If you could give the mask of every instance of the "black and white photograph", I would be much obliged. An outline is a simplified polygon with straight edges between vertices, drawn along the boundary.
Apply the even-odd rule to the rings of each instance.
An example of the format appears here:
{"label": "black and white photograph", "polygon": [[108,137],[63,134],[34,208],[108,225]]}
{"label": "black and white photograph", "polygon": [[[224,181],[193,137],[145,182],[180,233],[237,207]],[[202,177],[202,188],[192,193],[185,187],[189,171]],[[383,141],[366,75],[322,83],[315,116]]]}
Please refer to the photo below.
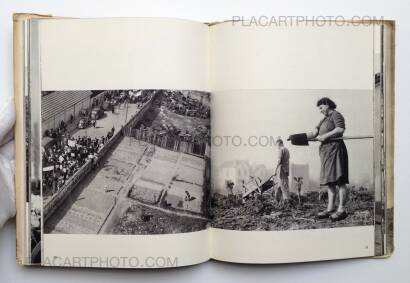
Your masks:
{"label": "black and white photograph", "polygon": [[205,229],[208,225],[210,184],[210,93],[186,90],[140,89],[121,89],[116,90],[64,91],[43,91],[41,99],[41,121],[43,224],[43,233],[66,234],[115,234],[126,235],[149,234],[167,234],[191,232]]}
{"label": "black and white photograph", "polygon": [[[252,231],[256,230],[273,231],[343,227],[374,225],[374,215],[375,195],[373,169],[373,92],[361,90],[268,90],[264,91],[240,91],[215,94],[215,105],[212,116],[220,122],[213,130],[213,183],[211,201],[213,227],[223,229]],[[223,107],[229,103],[229,113]]]}

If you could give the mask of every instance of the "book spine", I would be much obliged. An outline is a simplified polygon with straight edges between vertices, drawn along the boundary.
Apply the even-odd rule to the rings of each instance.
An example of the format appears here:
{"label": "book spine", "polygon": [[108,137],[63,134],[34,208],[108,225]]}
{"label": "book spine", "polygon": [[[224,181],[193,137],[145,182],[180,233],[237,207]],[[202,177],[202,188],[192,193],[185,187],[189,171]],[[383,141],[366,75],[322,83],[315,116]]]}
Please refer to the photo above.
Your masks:
{"label": "book spine", "polygon": [[13,17],[13,73],[14,79],[13,84],[16,115],[15,132],[15,161],[16,159],[15,182],[16,210],[16,259],[18,264],[23,265],[30,264],[30,213],[29,204],[26,191],[28,182],[28,177],[26,167],[26,122],[25,103],[29,85],[28,82],[28,64],[29,60],[28,47],[28,30],[27,28],[29,20],[35,18],[47,18],[51,15],[45,15],[21,13],[16,13]]}
{"label": "book spine", "polygon": [[15,132],[15,158],[16,162],[15,177],[16,214],[16,255],[17,263],[24,264],[24,242],[25,237],[24,232],[25,220],[25,199],[24,195],[25,189],[25,172],[24,165],[25,161],[24,134],[24,111],[23,102],[24,98],[25,56],[25,34],[24,30],[25,20],[27,17],[21,14],[13,15],[13,50],[14,80],[13,84],[16,115]]}
{"label": "book spine", "polygon": [[385,200],[385,228],[384,232],[385,236],[385,247],[384,254],[389,257],[394,252],[394,241],[393,237],[394,233],[394,218],[393,220],[394,212],[394,126],[395,104],[395,53],[395,21],[388,21],[383,25],[385,26],[384,39],[384,61],[383,59],[385,77],[384,78],[385,104]]}

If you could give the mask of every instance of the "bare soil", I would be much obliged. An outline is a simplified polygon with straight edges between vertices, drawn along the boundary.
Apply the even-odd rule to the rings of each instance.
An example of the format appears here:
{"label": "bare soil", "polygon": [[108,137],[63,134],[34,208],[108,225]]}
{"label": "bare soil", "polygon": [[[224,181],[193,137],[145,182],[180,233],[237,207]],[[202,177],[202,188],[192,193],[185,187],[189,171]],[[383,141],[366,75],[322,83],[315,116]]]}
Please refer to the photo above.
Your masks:
{"label": "bare soil", "polygon": [[350,190],[346,204],[347,218],[339,221],[333,222],[329,218],[325,219],[317,219],[316,214],[326,209],[327,199],[327,195],[323,194],[319,201],[319,192],[310,192],[301,197],[300,204],[296,194],[291,194],[290,202],[276,201],[272,195],[271,190],[266,191],[243,203],[239,196],[226,196],[219,194],[214,194],[212,198],[212,227],[224,229],[237,230],[267,230],[265,231],[280,230],[315,229],[321,228],[344,227],[369,225],[373,225],[374,221],[374,198],[373,193],[362,187],[357,190]]}
{"label": "bare soil", "polygon": [[206,229],[208,221],[204,219],[193,218],[165,212],[155,209],[136,204],[131,206],[115,225],[113,230],[113,234],[127,234],[131,235],[140,234],[161,234],[184,233],[197,231]]}

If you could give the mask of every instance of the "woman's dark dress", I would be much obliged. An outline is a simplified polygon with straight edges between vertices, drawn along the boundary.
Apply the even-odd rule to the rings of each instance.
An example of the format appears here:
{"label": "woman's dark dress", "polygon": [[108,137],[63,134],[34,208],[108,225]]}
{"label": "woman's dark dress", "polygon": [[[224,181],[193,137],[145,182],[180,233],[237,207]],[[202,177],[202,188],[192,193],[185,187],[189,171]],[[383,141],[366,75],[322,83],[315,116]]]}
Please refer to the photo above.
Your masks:
{"label": "woman's dark dress", "polygon": [[[349,183],[348,176],[348,156],[347,149],[343,140],[333,141],[326,140],[320,145],[319,150],[321,164],[320,179],[320,185],[341,185]],[[333,109],[333,112],[320,121],[319,125],[317,127],[320,135],[327,133],[338,127],[345,129],[345,121],[343,115]]]}

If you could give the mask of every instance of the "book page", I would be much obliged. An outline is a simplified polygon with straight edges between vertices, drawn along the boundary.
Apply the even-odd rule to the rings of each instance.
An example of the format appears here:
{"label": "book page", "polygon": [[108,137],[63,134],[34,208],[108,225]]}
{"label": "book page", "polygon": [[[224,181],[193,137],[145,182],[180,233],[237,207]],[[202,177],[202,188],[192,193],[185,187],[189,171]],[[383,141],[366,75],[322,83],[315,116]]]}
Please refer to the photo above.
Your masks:
{"label": "book page", "polygon": [[357,25],[326,23],[319,26],[309,22],[291,26],[259,26],[243,22],[228,22],[212,26],[210,31],[211,53],[211,86],[213,91],[212,144],[212,258],[219,260],[246,263],[284,263],[375,256],[380,248],[375,243],[375,237],[380,237],[375,228],[375,205],[383,200],[376,188],[380,175],[374,161],[379,159],[375,127],[379,122],[374,98],[377,93],[377,75],[380,79],[380,28],[371,24]]}
{"label": "book page", "polygon": [[31,212],[32,242],[30,263],[49,266],[131,268],[153,268],[172,267],[196,264],[209,259],[208,238],[208,203],[210,183],[210,92],[208,72],[208,27],[204,24],[181,20],[144,18],[114,19],[59,19],[33,20],[30,25],[32,49],[30,59],[34,66],[31,79],[35,82],[30,89],[32,150],[34,154],[30,155],[31,169],[31,189]]}

